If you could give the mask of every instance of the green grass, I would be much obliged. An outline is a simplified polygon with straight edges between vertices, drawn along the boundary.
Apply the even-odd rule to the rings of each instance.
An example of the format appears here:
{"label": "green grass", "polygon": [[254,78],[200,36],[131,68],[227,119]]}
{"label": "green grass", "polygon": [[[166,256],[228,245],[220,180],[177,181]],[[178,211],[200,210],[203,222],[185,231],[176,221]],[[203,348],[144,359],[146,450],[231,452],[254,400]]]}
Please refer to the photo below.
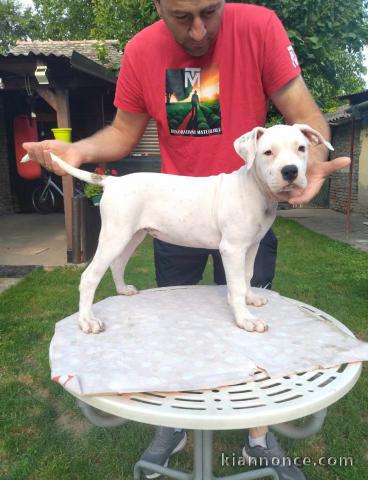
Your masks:
{"label": "green grass", "polygon": [[[132,479],[133,465],[150,440],[153,431],[152,427],[131,422],[124,426],[110,430],[93,427],[83,418],[72,396],[50,380],[48,349],[56,321],[76,311],[78,303],[78,286],[81,270],[77,268],[62,268],[51,271],[37,271],[1,295],[0,332],[0,403],[1,419],[0,442],[0,478],[16,480],[91,479],[97,480]],[[280,241],[277,272],[273,287],[282,294],[311,304],[329,313],[345,323],[362,339],[368,341],[367,315],[368,254],[313,233],[291,221],[279,219],[274,227]],[[368,378],[366,367],[360,380],[351,392],[331,407],[323,430],[312,438],[301,441],[292,441],[281,438],[281,442],[290,455],[309,456],[314,461],[320,457],[353,457],[354,467],[304,467],[308,480],[362,480],[368,478],[368,404],[367,400]],[[155,286],[151,242],[147,238],[128,266],[127,279],[142,289]],[[243,431],[218,432],[215,436],[215,474],[220,475],[241,472],[243,468],[221,467],[221,454],[241,456]],[[190,441],[185,450],[170,463],[173,467],[190,470],[191,466]],[[115,294],[111,277],[108,273],[98,289],[96,301]],[[206,269],[203,283],[211,283],[212,274],[210,266]]]}

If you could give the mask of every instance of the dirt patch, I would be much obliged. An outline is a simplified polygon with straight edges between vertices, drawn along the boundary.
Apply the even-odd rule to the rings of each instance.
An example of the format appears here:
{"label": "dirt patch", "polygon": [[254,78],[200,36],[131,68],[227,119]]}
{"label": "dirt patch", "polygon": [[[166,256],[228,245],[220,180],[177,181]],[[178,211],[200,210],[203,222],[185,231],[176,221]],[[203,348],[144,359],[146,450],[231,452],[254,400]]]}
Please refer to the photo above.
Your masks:
{"label": "dirt patch", "polygon": [[21,279],[19,278],[0,278],[0,293],[17,284]]}
{"label": "dirt patch", "polygon": [[321,458],[321,457],[326,455],[327,453],[325,441],[321,435],[317,435],[319,436],[314,437],[313,441],[312,441],[308,443],[308,447],[309,455],[314,458]]}
{"label": "dirt patch", "polygon": [[15,429],[12,430],[12,435],[20,437],[34,438],[38,438],[40,434],[39,430],[30,426],[25,426],[27,427],[22,427]]}
{"label": "dirt patch", "polygon": [[44,399],[48,399],[50,398],[50,394],[48,390],[48,389],[40,387],[41,388],[37,388],[37,390],[35,392],[36,395]]}
{"label": "dirt patch", "polygon": [[[80,417],[71,411],[66,411],[59,401],[55,398],[52,398],[52,403],[56,411],[57,415],[56,423],[57,427],[71,435],[75,439],[80,439],[81,436],[92,428],[92,426],[84,417]],[[41,398],[51,400],[51,395],[48,389],[40,387],[35,391],[35,395],[39,396]]]}
{"label": "dirt patch", "polygon": [[58,412],[58,417],[56,421],[57,426],[61,429],[69,434],[75,439],[80,439],[82,435],[88,432],[92,427],[92,426],[86,419],[78,417],[70,412]]}
{"label": "dirt patch", "polygon": [[21,374],[16,377],[19,382],[23,384],[28,386],[33,385],[34,381],[33,377],[31,375],[27,374]]}
{"label": "dirt patch", "polygon": [[148,273],[149,271],[148,267],[136,267],[135,269],[134,267],[134,272],[137,273]]}

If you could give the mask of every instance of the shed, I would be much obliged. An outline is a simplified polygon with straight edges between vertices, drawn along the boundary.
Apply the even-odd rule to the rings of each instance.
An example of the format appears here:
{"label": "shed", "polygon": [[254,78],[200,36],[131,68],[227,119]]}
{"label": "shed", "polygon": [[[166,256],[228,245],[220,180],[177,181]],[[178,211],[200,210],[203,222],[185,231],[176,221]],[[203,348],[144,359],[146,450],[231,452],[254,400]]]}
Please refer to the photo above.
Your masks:
{"label": "shed", "polygon": [[361,92],[341,97],[342,100],[348,100],[349,103],[340,107],[333,113],[325,114],[330,125],[332,134],[332,143],[335,149],[334,156],[352,156],[352,162],[351,169],[347,168],[333,173],[330,180],[329,207],[337,211],[346,212],[351,210],[365,214],[368,214],[368,89]]}
{"label": "shed", "polygon": [[[0,164],[1,168],[0,183],[0,214],[30,210],[30,193],[35,187],[35,181],[24,180],[17,173],[16,167],[13,122],[17,115],[35,116],[37,120],[38,140],[52,138],[51,127],[71,127],[73,142],[86,137],[107,125],[113,120],[115,113],[113,102],[117,72],[119,68],[122,54],[118,50],[118,41],[110,40],[101,42],[96,40],[84,40],[82,41],[48,41],[18,42],[16,46],[6,54],[0,55]],[[88,259],[82,239],[80,220],[78,216],[78,206],[74,194],[74,181],[69,175],[62,179],[67,240],[67,257],[69,262],[78,263]],[[159,150],[156,125],[151,121],[140,143],[131,156],[146,157],[152,155],[159,159]],[[129,168],[140,170],[138,165]]]}

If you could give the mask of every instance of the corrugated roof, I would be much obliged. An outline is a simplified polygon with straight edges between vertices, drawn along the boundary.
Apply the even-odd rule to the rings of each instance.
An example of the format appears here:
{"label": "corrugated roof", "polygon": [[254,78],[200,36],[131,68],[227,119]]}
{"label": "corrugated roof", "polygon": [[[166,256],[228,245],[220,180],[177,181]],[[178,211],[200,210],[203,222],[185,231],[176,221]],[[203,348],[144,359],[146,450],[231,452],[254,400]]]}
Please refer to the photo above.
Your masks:
{"label": "corrugated roof", "polygon": [[[56,41],[50,40],[48,41],[18,41],[15,47],[12,48],[6,56],[27,56],[31,54],[36,55],[55,56],[72,58],[73,52],[77,52],[91,60],[107,68],[119,68],[122,53],[118,51],[118,40],[108,40],[104,41],[94,40],[68,41]],[[106,52],[106,57],[107,63],[102,62],[98,54],[99,48],[105,48]]]}
{"label": "corrugated roof", "polygon": [[325,114],[325,117],[328,122],[332,124],[335,123],[344,123],[344,121],[348,121],[351,117],[351,113],[347,111],[350,107],[350,105],[345,105],[338,107],[336,111]]}

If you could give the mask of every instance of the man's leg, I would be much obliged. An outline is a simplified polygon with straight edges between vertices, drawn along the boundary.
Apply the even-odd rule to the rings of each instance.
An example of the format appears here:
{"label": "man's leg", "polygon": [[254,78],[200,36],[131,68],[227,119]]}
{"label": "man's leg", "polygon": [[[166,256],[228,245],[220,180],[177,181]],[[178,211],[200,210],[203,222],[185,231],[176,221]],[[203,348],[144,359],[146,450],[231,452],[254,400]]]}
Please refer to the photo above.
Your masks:
{"label": "man's leg", "polygon": [[[201,280],[209,252],[212,256],[214,267],[214,280],[216,284],[221,285],[226,284],[226,279],[220,255],[217,250],[208,251],[201,249],[192,249],[184,247],[178,247],[155,240],[154,244],[155,250],[155,258],[156,274],[158,286],[181,285],[196,284]],[[301,471],[294,466],[283,466],[282,459],[285,455],[272,432],[269,432],[267,427],[259,427],[248,430],[250,434],[246,436],[243,452],[245,457],[255,459],[252,464],[257,464],[257,457],[270,457],[270,466],[272,466],[272,458],[281,458],[280,466],[277,470],[280,480],[306,480]],[[185,446],[186,436],[184,430],[159,427],[150,445],[140,459],[167,465],[170,455],[181,450]],[[271,289],[272,282],[274,277],[277,251],[277,239],[270,229],[260,243],[255,261],[254,274],[251,282],[252,286]],[[156,478],[159,474],[151,474],[146,478]]]}
{"label": "man's leg", "polygon": [[249,435],[246,435],[243,450],[242,449],[243,456],[249,465],[255,467],[271,467],[275,469],[278,475],[279,480],[306,480],[304,475],[300,469],[295,466],[291,458],[284,451],[279,444],[274,434],[269,431],[267,427],[258,427],[260,428],[251,429]]}
{"label": "man's leg", "polygon": [[271,228],[260,242],[258,251],[255,260],[253,278],[252,276],[251,284],[253,287],[257,287],[271,289],[273,279],[275,274],[277,251],[277,239]]}
{"label": "man's leg", "polygon": [[[276,469],[280,480],[305,480],[303,473],[296,467],[282,461],[287,457],[279,445],[275,435],[265,426],[250,429],[244,443],[243,454],[249,463],[254,466],[266,466],[265,462],[269,462],[269,466],[273,466],[272,459],[274,459],[274,463],[279,465]],[[254,287],[271,289],[273,279],[275,273],[277,250],[277,239],[272,230],[269,230],[261,242],[256,256],[253,277],[250,284]],[[214,280],[216,284],[221,285],[226,284],[226,278],[219,252],[215,250],[211,252],[213,258],[214,268]],[[263,465],[259,464],[262,457]]]}
{"label": "man's leg", "polygon": [[[254,271],[251,283],[252,286],[261,287],[271,289],[272,282],[275,272],[277,249],[277,239],[272,230],[270,229],[260,243],[255,260]],[[225,273],[219,251],[214,250],[212,253],[214,266],[214,280],[217,285],[226,285],[226,280]],[[268,428],[266,427],[260,427],[249,430],[250,441],[251,443],[253,439],[259,442],[260,438],[264,444]]]}
{"label": "man's leg", "polygon": [[185,285],[196,285],[202,278],[203,272],[205,268],[208,256],[208,251],[204,249],[200,249],[173,245],[159,240],[155,239],[153,244],[154,246],[154,255],[156,274],[156,280],[158,287]]}
{"label": "man's leg", "polygon": [[[165,427],[156,427],[155,434],[151,442],[142,455],[140,459],[146,461],[159,465],[167,467],[169,462],[170,456],[182,450],[186,444],[187,438],[185,430]],[[153,473],[146,470],[142,470],[146,479],[152,479],[160,477],[160,473]]]}
{"label": "man's leg", "polygon": [[[260,243],[258,251],[256,256],[253,276],[251,282],[251,286],[271,289],[272,283],[275,273],[277,250],[277,239],[272,230],[270,229]],[[213,258],[214,270],[214,280],[217,285],[226,285],[226,278],[220,254],[218,250],[212,250],[211,254]]]}
{"label": "man's leg", "polygon": [[[226,279],[220,253],[216,250],[197,249],[193,248],[177,246],[155,239],[154,242],[154,251],[156,275],[156,279],[158,287],[182,285],[196,285],[202,278],[209,252],[212,255],[214,268],[214,280],[216,284],[221,285],[226,284]],[[271,289],[272,282],[274,277],[275,271],[277,251],[277,239],[272,230],[270,229],[261,241],[255,260],[254,273],[251,282],[252,286]]]}

